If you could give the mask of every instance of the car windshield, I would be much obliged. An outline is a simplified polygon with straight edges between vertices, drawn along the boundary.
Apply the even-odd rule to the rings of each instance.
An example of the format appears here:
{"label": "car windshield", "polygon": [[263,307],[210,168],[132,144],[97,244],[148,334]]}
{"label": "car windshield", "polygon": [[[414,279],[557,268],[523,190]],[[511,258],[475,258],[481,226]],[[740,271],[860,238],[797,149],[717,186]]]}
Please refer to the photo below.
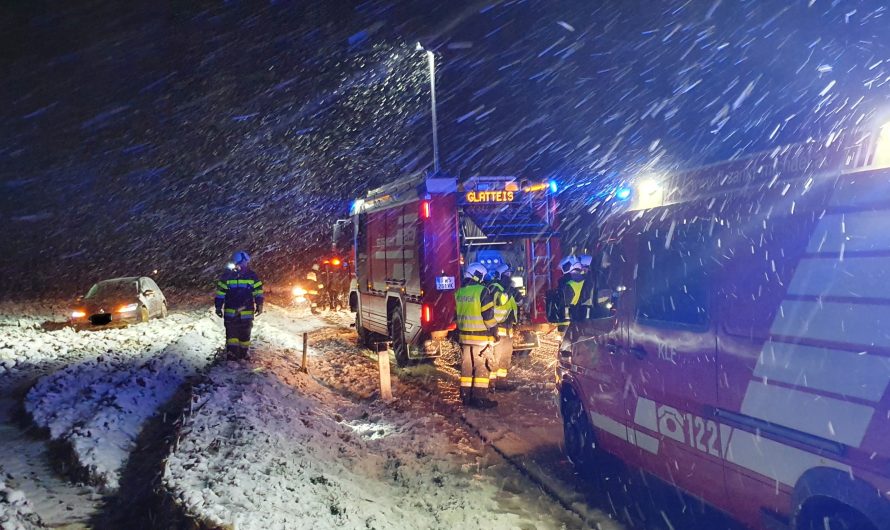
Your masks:
{"label": "car windshield", "polygon": [[135,292],[135,282],[131,281],[113,281],[109,282],[101,282],[93,285],[87,294],[85,298],[88,299],[132,296]]}

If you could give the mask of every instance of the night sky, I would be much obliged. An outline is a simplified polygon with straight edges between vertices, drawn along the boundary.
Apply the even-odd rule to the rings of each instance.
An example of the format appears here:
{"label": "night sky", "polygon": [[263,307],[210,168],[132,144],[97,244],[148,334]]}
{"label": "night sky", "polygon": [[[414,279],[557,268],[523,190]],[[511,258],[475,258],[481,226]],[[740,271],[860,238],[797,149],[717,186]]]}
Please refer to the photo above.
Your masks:
{"label": "night sky", "polygon": [[535,179],[558,178],[566,200],[581,204],[585,194],[646,171],[669,171],[740,156],[785,143],[832,137],[854,142],[855,129],[890,116],[890,22],[882,2],[774,1],[613,1],[398,2],[376,0],[359,2],[15,2],[1,15],[0,170],[4,232],[0,260],[6,293],[73,292],[104,276],[158,272],[160,284],[206,284],[235,248],[248,249],[265,276],[284,278],[329,243],[331,220],[346,215],[350,200],[371,187],[430,166],[429,87],[424,53],[414,50],[417,40],[436,51],[442,167],[455,176],[513,174]]}

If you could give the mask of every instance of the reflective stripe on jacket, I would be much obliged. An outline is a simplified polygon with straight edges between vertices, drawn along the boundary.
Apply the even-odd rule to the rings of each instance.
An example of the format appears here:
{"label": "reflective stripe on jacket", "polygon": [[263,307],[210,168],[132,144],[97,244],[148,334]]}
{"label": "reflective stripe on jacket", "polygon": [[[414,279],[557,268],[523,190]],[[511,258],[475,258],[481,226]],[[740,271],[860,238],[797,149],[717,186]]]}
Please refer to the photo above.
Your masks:
{"label": "reflective stripe on jacket", "polygon": [[580,300],[583,286],[585,281],[581,280],[570,280],[565,284],[570,287],[572,292],[572,296],[571,300],[567,304],[567,306],[574,306],[578,304]]}
{"label": "reflective stripe on jacket", "polygon": [[492,291],[482,284],[474,282],[463,286],[455,292],[456,308],[456,321],[460,342],[483,342],[492,340],[490,331],[497,323],[494,314],[494,304]]}
{"label": "reflective stripe on jacket", "polygon": [[251,269],[237,269],[224,272],[216,284],[215,308],[219,310],[225,308],[224,315],[228,318],[239,318],[243,320],[253,319],[256,308],[261,308],[264,302],[263,289],[263,283]]}
{"label": "reflective stripe on jacket", "polygon": [[512,292],[499,283],[496,282],[491,284],[494,291],[494,308],[495,318],[499,324],[503,324],[506,328],[511,328],[514,323],[518,321],[518,306],[516,302],[515,297]]}
{"label": "reflective stripe on jacket", "polygon": [[569,279],[567,276],[560,280],[560,288],[563,294],[563,298],[565,302],[563,321],[558,323],[562,331],[570,322],[570,308],[576,306],[580,301],[584,284],[584,280],[577,280]]}

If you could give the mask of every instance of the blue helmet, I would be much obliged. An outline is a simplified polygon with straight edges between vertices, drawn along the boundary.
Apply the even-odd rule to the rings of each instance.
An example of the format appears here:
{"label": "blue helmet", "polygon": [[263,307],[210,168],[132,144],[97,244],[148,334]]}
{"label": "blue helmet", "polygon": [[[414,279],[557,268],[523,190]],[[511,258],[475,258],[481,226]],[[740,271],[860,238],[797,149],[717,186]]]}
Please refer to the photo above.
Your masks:
{"label": "blue helmet", "polygon": [[250,263],[250,256],[244,251],[238,251],[233,254],[232,261],[237,265],[244,265]]}

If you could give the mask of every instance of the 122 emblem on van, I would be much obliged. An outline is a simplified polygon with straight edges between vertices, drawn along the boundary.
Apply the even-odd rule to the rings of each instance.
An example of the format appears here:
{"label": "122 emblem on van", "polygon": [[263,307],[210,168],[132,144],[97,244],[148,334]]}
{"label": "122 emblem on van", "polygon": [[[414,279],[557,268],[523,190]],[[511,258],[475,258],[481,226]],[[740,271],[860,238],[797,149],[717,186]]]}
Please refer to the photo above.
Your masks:
{"label": "122 emblem on van", "polygon": [[700,452],[763,475],[788,486],[793,486],[804,472],[815,467],[830,467],[850,473],[849,465],[762,436],[755,432],[751,432],[724,424],[642,397],[637,397],[633,423],[626,425],[620,421],[595,411],[595,406],[590,413],[591,422],[599,431],[611,434],[654,455],[658,455],[664,442],[672,441],[689,446]]}
{"label": "122 emblem on van", "polygon": [[712,420],[707,420],[699,416],[688,413],[683,414],[673,407],[665,405],[657,405],[658,432],[667,437],[715,457],[721,457],[718,445],[718,427],[716,422]]}

